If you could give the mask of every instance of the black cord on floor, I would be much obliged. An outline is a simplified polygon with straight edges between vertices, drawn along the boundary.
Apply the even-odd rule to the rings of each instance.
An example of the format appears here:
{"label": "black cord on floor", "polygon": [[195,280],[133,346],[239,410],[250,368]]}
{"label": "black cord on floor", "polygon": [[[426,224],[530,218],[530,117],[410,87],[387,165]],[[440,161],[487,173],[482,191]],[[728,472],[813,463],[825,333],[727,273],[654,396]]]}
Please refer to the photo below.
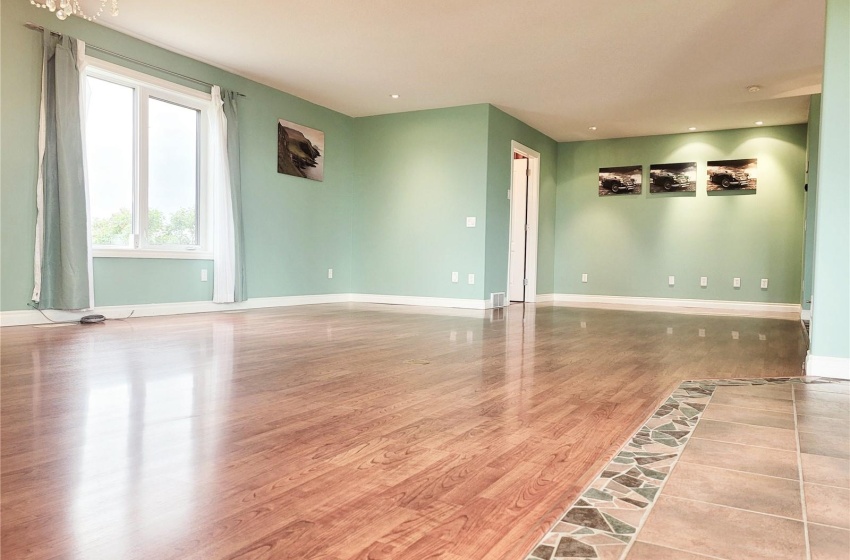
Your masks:
{"label": "black cord on floor", "polygon": [[[51,323],[56,324],[85,324],[80,321],[57,321],[52,319],[41,309],[37,307],[31,303],[26,304],[33,309],[37,310],[43,317]],[[136,310],[132,310],[129,315],[125,317],[121,317],[111,318],[107,317],[101,322],[110,321],[123,321],[132,317],[135,311]]]}

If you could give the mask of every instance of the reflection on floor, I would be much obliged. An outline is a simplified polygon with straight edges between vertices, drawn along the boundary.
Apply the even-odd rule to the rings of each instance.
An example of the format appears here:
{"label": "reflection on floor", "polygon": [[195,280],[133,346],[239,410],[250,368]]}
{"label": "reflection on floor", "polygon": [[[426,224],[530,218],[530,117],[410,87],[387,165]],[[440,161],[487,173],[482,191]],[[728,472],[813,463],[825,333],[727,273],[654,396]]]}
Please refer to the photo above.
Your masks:
{"label": "reflection on floor", "polygon": [[760,559],[850,559],[850,383],[818,378],[769,379],[693,381],[684,382],[633,437],[532,552],[528,559],[590,558],[639,560]]}
{"label": "reflection on floor", "polygon": [[798,375],[806,353],[805,336],[798,321],[790,320],[520,305],[498,310],[451,310],[363,304],[332,304],[112,321],[99,325],[56,328],[10,327],[0,332],[0,473],[3,558],[161,560],[265,558],[424,560],[516,560],[523,557],[680,382],[687,378],[790,377]]}

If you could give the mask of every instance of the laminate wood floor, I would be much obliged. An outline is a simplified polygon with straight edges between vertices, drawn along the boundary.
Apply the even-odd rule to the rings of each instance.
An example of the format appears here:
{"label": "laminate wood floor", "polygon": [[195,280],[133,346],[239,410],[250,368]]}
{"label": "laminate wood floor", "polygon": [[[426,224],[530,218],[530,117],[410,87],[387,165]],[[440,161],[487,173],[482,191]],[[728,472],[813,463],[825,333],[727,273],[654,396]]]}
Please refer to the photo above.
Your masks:
{"label": "laminate wood floor", "polygon": [[515,305],[503,312],[458,312],[359,304],[332,304],[226,313],[133,319],[92,326],[20,327],[2,329],[2,558],[175,559],[179,558],[420,559],[517,559],[527,552],[631,434],[683,379],[801,375],[806,339],[798,321]]}

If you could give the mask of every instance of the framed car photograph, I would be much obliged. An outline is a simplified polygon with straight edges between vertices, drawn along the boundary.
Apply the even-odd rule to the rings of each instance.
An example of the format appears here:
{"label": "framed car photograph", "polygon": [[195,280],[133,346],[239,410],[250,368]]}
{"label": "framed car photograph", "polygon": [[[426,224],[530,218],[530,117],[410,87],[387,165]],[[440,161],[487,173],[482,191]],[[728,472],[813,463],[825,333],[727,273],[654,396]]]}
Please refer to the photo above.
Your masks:
{"label": "framed car photograph", "polygon": [[641,193],[642,181],[642,166],[625,166],[623,167],[614,167],[600,168],[598,178],[598,192],[599,196],[623,195],[637,195]]}
{"label": "framed car photograph", "polygon": [[685,163],[654,164],[650,166],[649,181],[650,193],[679,192],[696,192],[696,187],[697,167],[695,162],[689,162]]}
{"label": "framed car photograph", "polygon": [[729,192],[742,191],[755,191],[757,186],[757,159],[739,159],[735,160],[707,161],[707,191],[725,191]]}
{"label": "framed car photograph", "polygon": [[281,119],[278,122],[278,150],[277,167],[278,173],[319,181],[323,181],[324,173],[325,132]]}

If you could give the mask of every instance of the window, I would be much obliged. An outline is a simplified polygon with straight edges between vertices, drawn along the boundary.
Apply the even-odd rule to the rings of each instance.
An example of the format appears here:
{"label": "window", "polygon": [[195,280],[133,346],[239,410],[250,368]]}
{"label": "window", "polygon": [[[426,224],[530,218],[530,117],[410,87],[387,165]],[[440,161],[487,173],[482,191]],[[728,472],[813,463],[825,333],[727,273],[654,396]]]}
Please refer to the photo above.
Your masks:
{"label": "window", "polygon": [[94,257],[211,258],[211,239],[206,182],[206,138],[209,95],[95,59],[89,59],[86,80],[87,95],[86,136],[87,172],[93,240]]}

